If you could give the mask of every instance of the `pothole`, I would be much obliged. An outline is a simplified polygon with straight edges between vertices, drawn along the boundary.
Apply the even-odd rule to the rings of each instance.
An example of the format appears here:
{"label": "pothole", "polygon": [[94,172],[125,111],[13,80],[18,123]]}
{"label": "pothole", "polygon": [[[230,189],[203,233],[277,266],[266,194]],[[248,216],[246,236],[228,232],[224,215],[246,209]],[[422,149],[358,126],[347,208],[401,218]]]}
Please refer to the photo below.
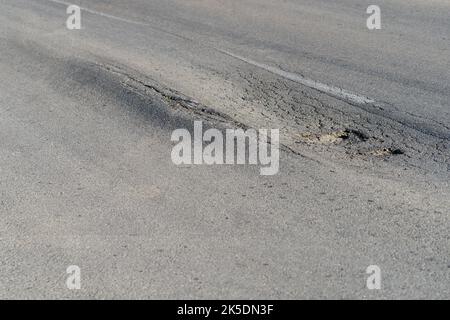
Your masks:
{"label": "pothole", "polygon": [[368,138],[364,134],[360,132],[355,130],[345,129],[346,130],[341,130],[333,132],[322,134],[307,133],[303,133],[297,136],[304,142],[319,144],[337,144],[341,143],[346,140],[354,142],[366,141]]}
{"label": "pothole", "polygon": [[381,148],[383,149],[378,149],[370,151],[369,154],[379,157],[385,157],[395,155],[401,155],[405,152],[399,149],[391,148]]}

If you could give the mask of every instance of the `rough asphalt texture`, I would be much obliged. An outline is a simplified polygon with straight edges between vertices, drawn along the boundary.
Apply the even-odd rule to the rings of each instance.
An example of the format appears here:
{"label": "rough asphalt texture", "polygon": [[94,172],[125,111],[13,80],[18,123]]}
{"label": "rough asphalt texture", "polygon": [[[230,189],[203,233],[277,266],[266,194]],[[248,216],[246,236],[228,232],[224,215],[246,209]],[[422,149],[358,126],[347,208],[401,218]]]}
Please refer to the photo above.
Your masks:
{"label": "rough asphalt texture", "polygon": [[[446,1],[377,1],[382,10],[382,30],[370,31],[365,27],[366,9],[371,1],[337,0],[271,1],[267,0],[73,1],[89,10],[82,12],[82,31],[69,31],[65,27],[67,5],[47,0],[0,0],[0,298],[140,298],[261,298],[265,299],[334,298],[368,299],[401,298],[450,298],[450,150],[450,3]],[[283,149],[279,175],[261,177],[257,166],[175,166],[170,159],[172,129],[192,128],[194,120],[202,120],[214,127],[281,128]],[[375,104],[358,105],[309,88],[227,54],[227,52],[375,99]],[[82,270],[82,290],[74,291],[66,289],[66,267],[77,264]],[[367,266],[378,265],[382,271],[382,291],[371,291],[366,288]]]}

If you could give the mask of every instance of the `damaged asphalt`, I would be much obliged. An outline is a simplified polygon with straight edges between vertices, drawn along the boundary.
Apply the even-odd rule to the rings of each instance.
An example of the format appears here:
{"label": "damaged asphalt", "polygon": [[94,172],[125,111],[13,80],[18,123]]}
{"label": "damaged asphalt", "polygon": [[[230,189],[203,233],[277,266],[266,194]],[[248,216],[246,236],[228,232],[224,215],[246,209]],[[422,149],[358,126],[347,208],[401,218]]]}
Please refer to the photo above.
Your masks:
{"label": "damaged asphalt", "polygon": [[[65,6],[49,1],[0,1],[0,138],[0,298],[142,298],[159,299],[194,298],[259,299],[340,298],[371,299],[398,298],[450,298],[449,245],[449,162],[448,67],[448,42],[442,43],[443,2],[419,4],[413,17],[431,24],[421,34],[410,20],[390,24],[391,32],[377,34],[370,43],[366,30],[357,31],[359,6],[355,0],[339,4],[285,2],[276,9],[269,1],[262,1],[252,16],[253,1],[216,1],[214,5],[192,1],[127,1],[126,9],[121,1],[91,1],[88,5],[92,12],[83,14],[83,29],[75,32],[64,29]],[[261,177],[256,166],[175,166],[171,161],[170,133],[177,128],[191,128],[197,119],[214,128],[280,128],[282,150],[278,176]],[[219,52],[219,47],[281,69],[371,97],[376,102],[359,104],[307,86]],[[378,264],[383,272],[383,290],[373,291],[366,289],[366,268]],[[67,266],[79,265],[82,273],[82,290],[70,291],[65,284]],[[363,63],[378,43],[387,57],[370,56],[374,64]],[[387,12],[398,13],[406,1],[386,5]],[[335,56],[328,56],[327,37],[334,37]],[[331,30],[313,18],[320,14],[328,18]],[[431,23],[425,9],[440,12]],[[290,38],[286,34],[315,27],[316,33],[297,32]],[[338,24],[344,29],[338,37],[333,30]],[[324,44],[313,47],[319,34]],[[352,55],[347,53],[348,44],[354,45]],[[418,49],[402,50],[417,43]],[[123,17],[116,21],[107,15]]]}

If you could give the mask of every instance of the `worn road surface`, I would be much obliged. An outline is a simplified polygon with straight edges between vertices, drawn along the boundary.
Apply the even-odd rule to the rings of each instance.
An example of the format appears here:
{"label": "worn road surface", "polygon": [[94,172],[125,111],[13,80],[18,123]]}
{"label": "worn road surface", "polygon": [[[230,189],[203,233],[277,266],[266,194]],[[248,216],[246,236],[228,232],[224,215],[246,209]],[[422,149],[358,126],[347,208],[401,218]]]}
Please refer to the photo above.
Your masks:
{"label": "worn road surface", "polygon": [[[66,29],[68,2],[47,0],[0,0],[0,298],[102,299],[115,298],[283,299],[320,298],[379,299],[450,298],[450,1],[438,0],[379,0],[383,29],[370,31],[366,26],[366,9],[374,1],[276,0],[186,0],[72,1],[81,7],[81,30]],[[194,120],[202,120],[207,126],[221,128],[235,127],[280,129],[282,149],[278,175],[261,177],[258,166],[173,165],[171,132],[180,128],[192,129]],[[382,290],[368,290],[366,268],[374,264],[381,268]],[[81,267],[81,290],[68,290],[66,268],[72,264]]]}

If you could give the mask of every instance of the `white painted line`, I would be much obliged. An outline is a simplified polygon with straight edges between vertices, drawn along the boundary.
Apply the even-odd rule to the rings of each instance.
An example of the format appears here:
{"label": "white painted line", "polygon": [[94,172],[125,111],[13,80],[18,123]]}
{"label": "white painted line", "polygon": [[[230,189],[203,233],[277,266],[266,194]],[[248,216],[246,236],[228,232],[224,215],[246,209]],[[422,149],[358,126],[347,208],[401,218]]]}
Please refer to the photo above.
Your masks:
{"label": "white painted line", "polygon": [[81,10],[97,15],[108,18],[128,23],[143,26],[151,26],[151,25],[141,22],[131,20],[124,18],[119,17],[101,12],[89,9],[85,7],[83,7],[77,4],[64,1],[56,0],[46,0],[48,1],[68,6],[72,5],[76,5],[80,7]]}
{"label": "white painted line", "polygon": [[[217,51],[246,63],[262,69],[279,76],[327,94],[359,104],[368,104],[375,103],[375,100],[359,95],[337,87],[328,85],[305,77],[296,73],[285,71],[279,68],[267,65],[218,48],[206,46]],[[92,14],[119,21],[136,25],[149,27],[183,39],[196,42],[193,40],[182,36],[156,27],[150,24],[127,19],[82,7],[80,5],[80,9]],[[65,1],[57,0],[46,0],[48,1],[69,6],[73,4]],[[204,46],[206,45],[202,44],[200,45]]]}
{"label": "white painted line", "polygon": [[[136,21],[108,14],[98,11],[94,10],[78,5],[80,8],[82,10],[89,13],[103,17],[135,25],[148,27],[161,32],[186,40],[193,42],[195,42],[193,40],[182,36],[181,35],[170,32],[161,28],[156,27],[153,25],[143,22]],[[47,1],[59,4],[68,6],[71,5],[75,5],[72,3],[60,0],[47,0]]]}
{"label": "white painted line", "polygon": [[364,104],[375,103],[375,100],[362,96],[358,95],[337,87],[327,85],[305,77],[301,75],[294,73],[285,71],[279,68],[260,63],[252,60],[221,49],[215,49],[227,55],[235,58],[249,64],[260,68],[289,80],[299,83],[303,85],[334,96],[360,104]]}

